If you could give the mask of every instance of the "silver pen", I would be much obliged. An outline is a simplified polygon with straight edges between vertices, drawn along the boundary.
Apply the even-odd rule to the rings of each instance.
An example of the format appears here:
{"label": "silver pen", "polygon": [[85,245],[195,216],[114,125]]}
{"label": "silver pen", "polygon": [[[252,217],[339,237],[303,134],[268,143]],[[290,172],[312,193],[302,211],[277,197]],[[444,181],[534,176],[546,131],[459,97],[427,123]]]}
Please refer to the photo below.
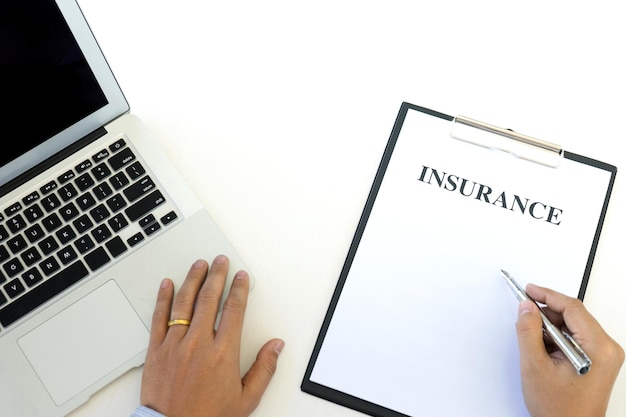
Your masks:
{"label": "silver pen", "polygon": [[591,361],[578,343],[567,332],[556,327],[543,312],[541,308],[536,301],[529,297],[526,293],[513,278],[510,274],[503,270],[501,270],[502,275],[507,283],[514,293],[519,301],[528,300],[532,301],[538,306],[543,323],[543,328],[544,334],[548,336],[570,361],[579,375],[583,375],[590,371]]}

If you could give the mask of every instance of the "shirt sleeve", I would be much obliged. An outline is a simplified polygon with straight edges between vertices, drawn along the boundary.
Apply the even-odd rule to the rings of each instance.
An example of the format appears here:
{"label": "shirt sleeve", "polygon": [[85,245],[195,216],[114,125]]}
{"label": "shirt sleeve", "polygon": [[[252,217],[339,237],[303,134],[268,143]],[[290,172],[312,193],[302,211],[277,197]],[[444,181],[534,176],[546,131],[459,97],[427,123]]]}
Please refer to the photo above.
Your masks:
{"label": "shirt sleeve", "polygon": [[138,406],[134,412],[131,416],[132,417],[166,417],[166,416],[147,407],[143,406]]}

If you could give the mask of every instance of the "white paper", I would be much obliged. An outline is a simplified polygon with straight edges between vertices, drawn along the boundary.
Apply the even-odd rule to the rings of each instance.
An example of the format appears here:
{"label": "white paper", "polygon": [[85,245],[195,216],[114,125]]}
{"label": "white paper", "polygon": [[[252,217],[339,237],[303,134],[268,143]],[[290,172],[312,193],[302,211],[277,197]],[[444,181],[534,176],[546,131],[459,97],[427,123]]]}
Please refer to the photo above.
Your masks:
{"label": "white paper", "polygon": [[[410,416],[528,416],[521,392],[515,329],[517,301],[501,277],[500,268],[505,269],[523,285],[529,282],[551,287],[574,297],[578,294],[609,183],[610,172],[566,159],[558,168],[550,168],[453,139],[448,136],[451,122],[416,111],[409,110],[311,376],[312,381]],[[467,180],[466,195],[474,181],[492,189],[486,200],[462,195],[458,186],[463,178]],[[425,166],[453,176],[451,182],[458,184],[454,192],[452,184],[420,181]],[[526,203],[525,213],[518,207],[511,209],[515,196]],[[503,191],[506,201],[496,199]],[[530,205],[535,202],[534,210],[531,217]]]}

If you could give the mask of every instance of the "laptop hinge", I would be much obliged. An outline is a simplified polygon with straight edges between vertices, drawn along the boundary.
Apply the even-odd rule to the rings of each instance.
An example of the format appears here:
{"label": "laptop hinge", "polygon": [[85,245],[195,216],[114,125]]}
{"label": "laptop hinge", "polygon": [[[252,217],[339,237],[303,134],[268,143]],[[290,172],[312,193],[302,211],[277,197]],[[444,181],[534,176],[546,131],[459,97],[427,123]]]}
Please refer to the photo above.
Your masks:
{"label": "laptop hinge", "polygon": [[10,181],[0,187],[0,197],[14,190],[25,183],[68,157],[91,143],[107,134],[105,127],[101,127],[80,139],[39,164]]}

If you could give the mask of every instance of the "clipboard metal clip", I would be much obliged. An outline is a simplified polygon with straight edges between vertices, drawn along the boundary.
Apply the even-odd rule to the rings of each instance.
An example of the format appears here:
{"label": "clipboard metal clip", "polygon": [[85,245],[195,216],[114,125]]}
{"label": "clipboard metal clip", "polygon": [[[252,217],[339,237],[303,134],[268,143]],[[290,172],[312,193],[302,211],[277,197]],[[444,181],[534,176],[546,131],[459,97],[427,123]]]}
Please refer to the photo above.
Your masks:
{"label": "clipboard metal clip", "polygon": [[564,156],[564,149],[559,145],[521,134],[508,129],[501,128],[481,122],[462,116],[457,116],[453,118],[450,136],[456,139],[478,145],[489,149],[502,151],[513,155],[519,158],[535,162],[544,165],[555,168],[559,165]]}

